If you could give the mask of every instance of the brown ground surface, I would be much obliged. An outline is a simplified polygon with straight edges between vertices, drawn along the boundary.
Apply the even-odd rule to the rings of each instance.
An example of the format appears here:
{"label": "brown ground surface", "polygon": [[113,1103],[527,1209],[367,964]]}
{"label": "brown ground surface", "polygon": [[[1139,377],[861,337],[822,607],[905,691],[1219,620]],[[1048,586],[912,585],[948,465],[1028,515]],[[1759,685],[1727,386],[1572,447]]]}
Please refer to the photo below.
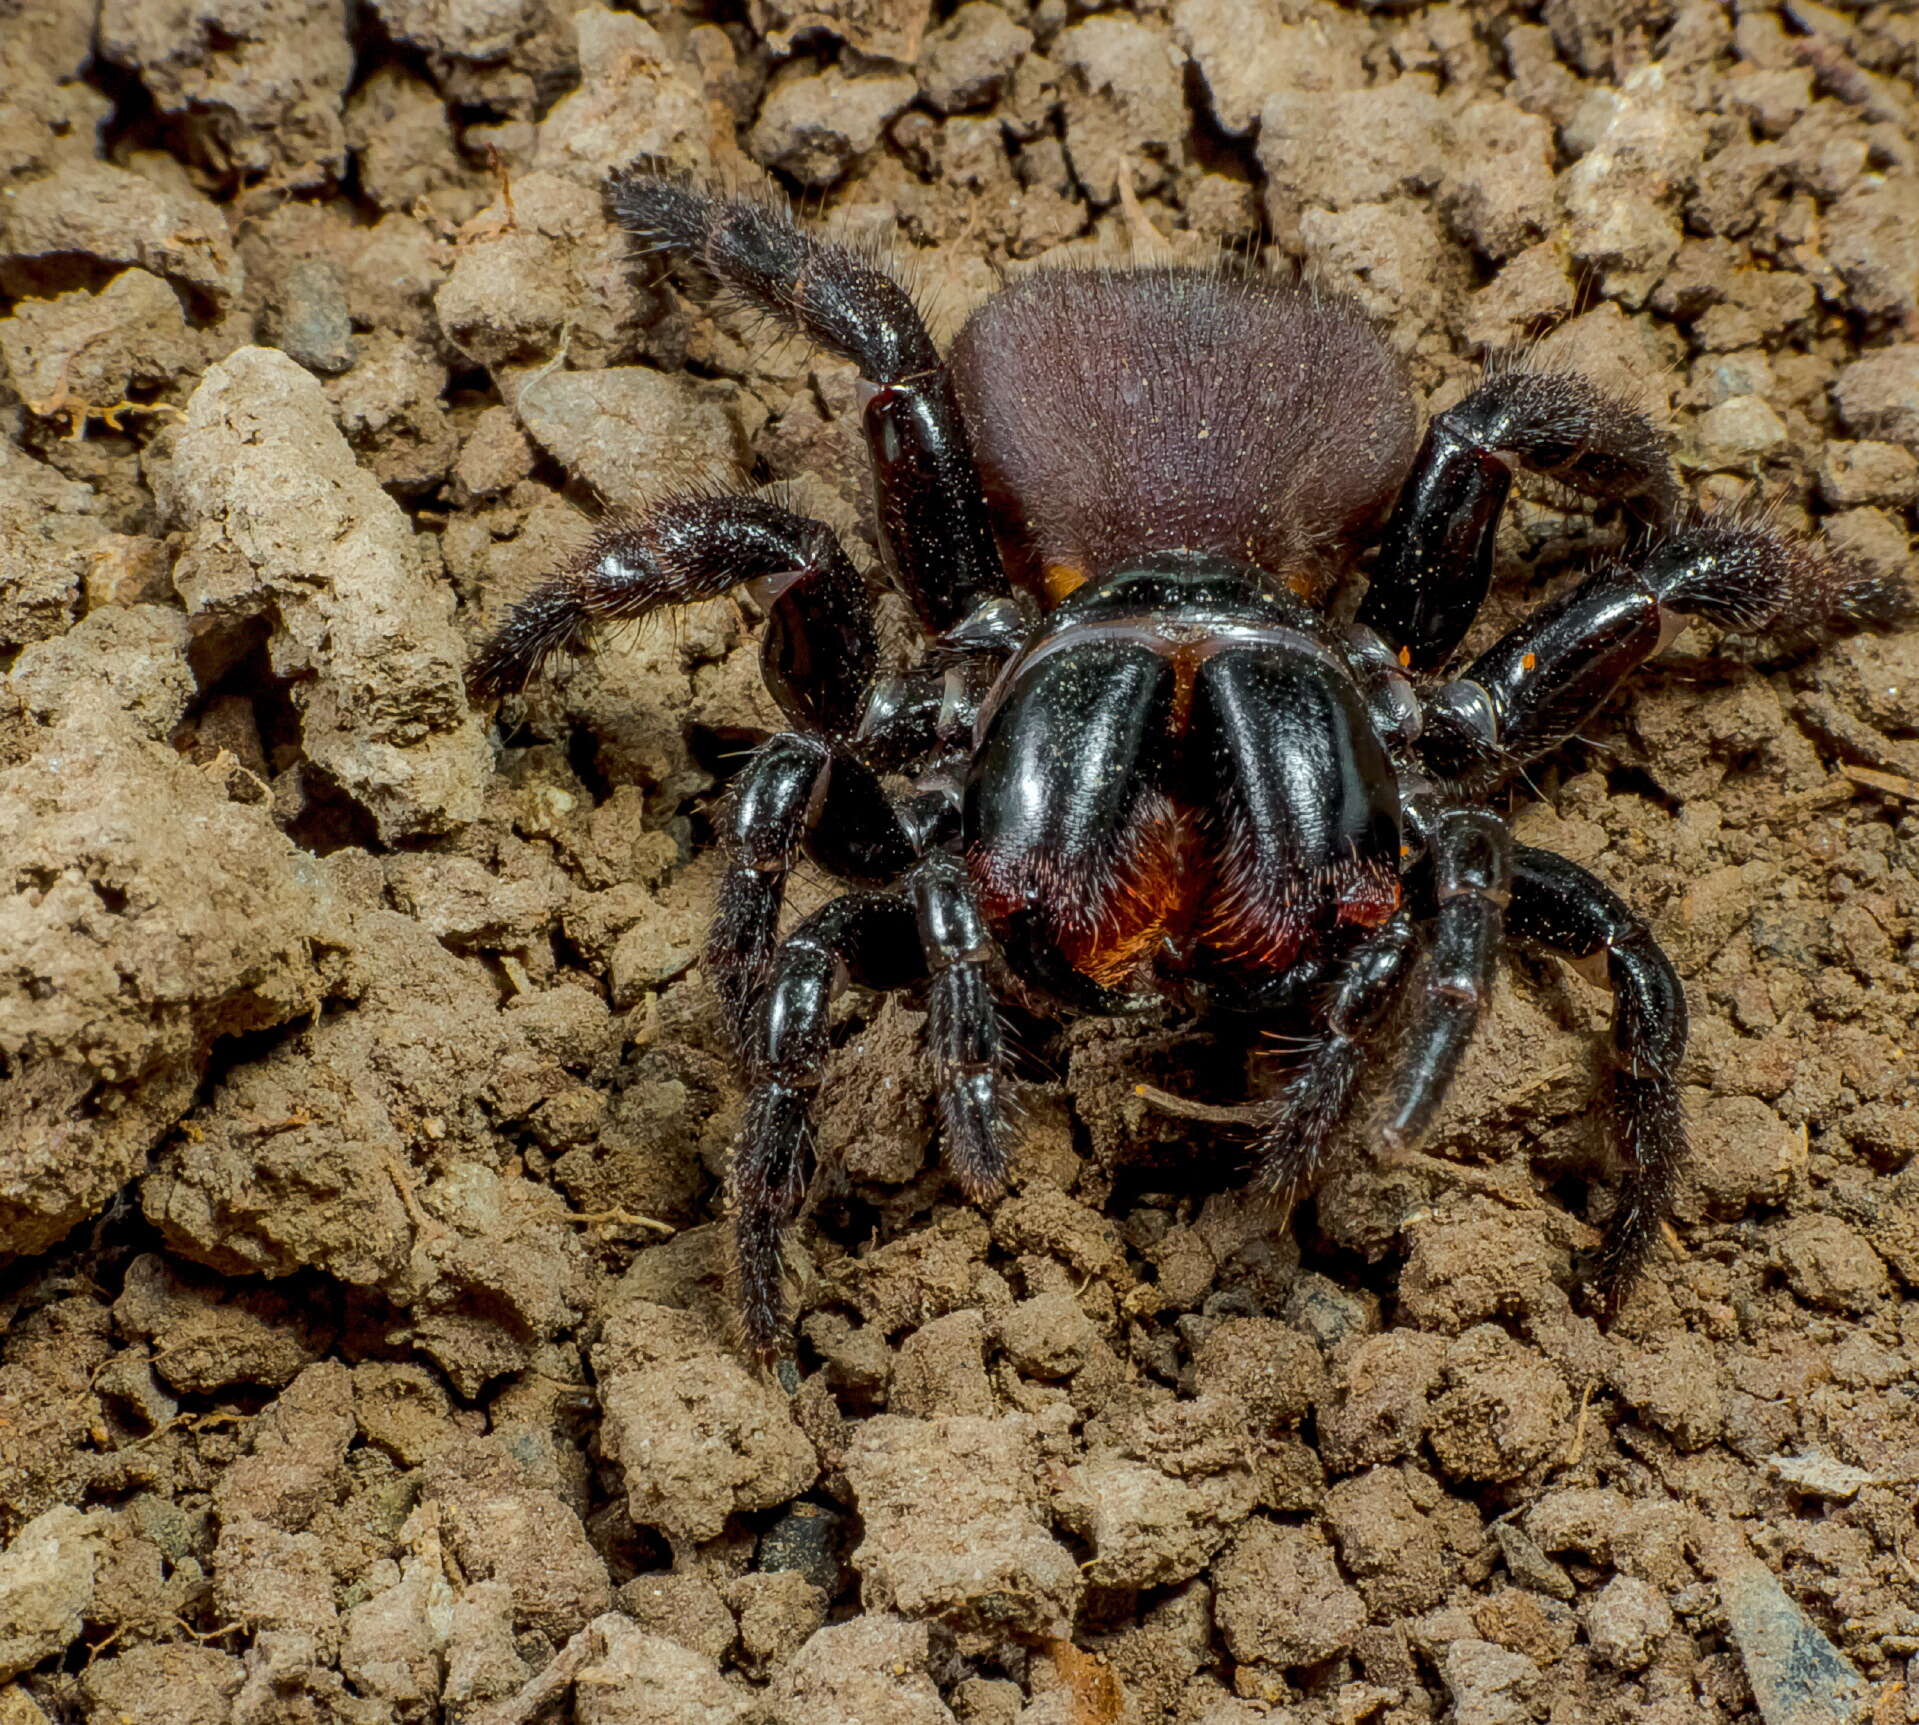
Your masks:
{"label": "brown ground surface", "polygon": [[[850,1001],[823,1130],[842,1169],[796,1241],[797,1368],[763,1379],[729,1349],[715,1187],[739,1100],[698,965],[713,794],[771,708],[756,682],[752,619],[725,602],[570,668],[494,721],[461,693],[473,642],[609,508],[682,477],[745,473],[866,542],[849,368],[699,308],[632,267],[600,211],[602,175],[637,151],[813,197],[851,228],[894,230],[947,334],[1003,268],[1047,255],[1208,254],[1257,230],[1276,263],[1307,257],[1386,319],[1430,404],[1456,398],[1486,351],[1538,338],[1665,414],[1699,499],[1765,498],[1869,565],[1908,567],[1919,470],[1919,12],[1619,0],[1339,8],[1319,0],[1175,0],[1089,13],[1065,0],[724,0],[576,11],[549,0],[0,0],[0,1243],[0,1721],[777,1721],[784,1725],[1111,1725],[1919,1720],[1919,632],[1862,635],[1794,659],[1691,636],[1544,772],[1519,830],[1594,867],[1648,916],[1686,975],[1696,1026],[1686,1077],[1698,1148],[1666,1256],[1607,1334],[1581,1283],[1610,1189],[1593,1107],[1602,998],[1551,967],[1514,966],[1429,1157],[1394,1167],[1354,1152],[1290,1222],[1221,1194],[1205,1131],[1145,1111],[1137,1081],[1232,1100],[1231,1064],[1155,1025],[1034,1033],[1026,1142],[1012,1191],[981,1210],[939,1175],[910,1008]],[[1590,550],[1591,531],[1539,500],[1516,509],[1490,630]]]}

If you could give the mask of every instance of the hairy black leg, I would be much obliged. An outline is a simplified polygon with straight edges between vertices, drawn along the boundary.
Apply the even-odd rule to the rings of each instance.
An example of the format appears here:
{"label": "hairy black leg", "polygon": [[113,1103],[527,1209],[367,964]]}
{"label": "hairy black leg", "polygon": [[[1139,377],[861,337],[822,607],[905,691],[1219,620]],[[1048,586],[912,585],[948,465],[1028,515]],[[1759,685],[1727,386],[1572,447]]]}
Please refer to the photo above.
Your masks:
{"label": "hairy black leg", "polygon": [[1688,1151],[1677,1073],[1687,1043],[1688,1013],[1682,984],[1672,965],[1645,926],[1617,895],[1577,864],[1548,852],[1520,846],[1515,853],[1509,932],[1577,963],[1602,959],[1615,1004],[1606,1110],[1625,1165],[1622,1186],[1601,1252],[1600,1283],[1609,1310],[1613,1311],[1646,1261],[1671,1207],[1677,1175]]}
{"label": "hairy black leg", "polygon": [[1003,1183],[1007,1168],[1008,1126],[1003,1088],[1003,1041],[986,967],[993,946],[962,861],[948,852],[935,852],[922,861],[910,879],[920,938],[931,977],[928,993],[928,1037],[942,1126],[945,1158],[970,1198],[992,1196]]}
{"label": "hairy black leg", "polygon": [[1324,1031],[1289,1078],[1270,1121],[1262,1130],[1256,1149],[1258,1163],[1251,1183],[1255,1190],[1275,1195],[1292,1196],[1306,1188],[1322,1163],[1335,1134],[1351,1110],[1367,1044],[1388,1019],[1410,974],[1418,944],[1410,915],[1401,910],[1355,949],[1334,982],[1325,1016]]}
{"label": "hairy black leg", "polygon": [[780,1283],[780,1243],[785,1230],[796,1217],[814,1166],[813,1105],[829,1050],[830,1008],[835,995],[848,982],[881,990],[897,990],[923,978],[926,971],[912,904],[904,897],[858,892],[831,902],[805,921],[782,943],[754,1012],[747,1059],[752,1086],[741,1133],[728,1170],[741,1308],[748,1344],[765,1353],[778,1345],[785,1316]]}
{"label": "hairy black leg", "polygon": [[1412,1148],[1423,1138],[1443,1102],[1489,996],[1511,881],[1513,843],[1503,821],[1486,810],[1450,809],[1435,817],[1430,839],[1430,889],[1436,908],[1425,961],[1419,972],[1420,990],[1400,1053],[1396,1094],[1381,1133],[1389,1148]]}
{"label": "hairy black leg", "polygon": [[835,878],[880,885],[901,875],[914,861],[915,847],[873,770],[842,747],[814,734],[781,733],[762,744],[736,780],[722,812],[721,837],[728,859],[706,945],[706,964],[736,1046],[743,1048],[750,1013],[772,958],[788,874],[801,847]]}
{"label": "hairy black leg", "polygon": [[572,566],[544,582],[516,606],[476,659],[468,681],[477,696],[519,688],[557,650],[583,645],[597,626],[637,620],[670,605],[715,597],[743,583],[770,609],[761,658],[768,685],[788,717],[799,725],[845,736],[858,725],[877,665],[877,645],[870,594],[829,528],[756,496],[687,494],[666,498],[637,519],[606,528]]}
{"label": "hairy black leg", "polygon": [[990,529],[971,441],[947,369],[904,286],[854,248],[813,238],[782,212],[750,201],[719,198],[644,162],[614,175],[608,192],[615,219],[652,249],[697,260],[734,293],[831,352],[856,362],[870,392],[863,413],[874,470],[882,548],[901,585],[932,633],[944,633],[1008,586]]}
{"label": "hairy black leg", "polygon": [[1672,535],[1635,564],[1607,563],[1565,595],[1540,607],[1429,699],[1421,753],[1430,768],[1453,778],[1496,776],[1563,741],[1594,713],[1625,677],[1697,616],[1748,632],[1797,632],[1870,602],[1876,587],[1834,564],[1813,542],[1760,527],[1706,522]]}
{"label": "hairy black leg", "polygon": [[1652,422],[1576,373],[1517,369],[1494,375],[1431,423],[1387,526],[1358,619],[1404,653],[1411,668],[1436,670],[1454,653],[1489,591],[1496,530],[1512,481],[1515,459],[1587,496],[1621,501],[1647,526],[1664,526],[1679,497],[1662,436]]}

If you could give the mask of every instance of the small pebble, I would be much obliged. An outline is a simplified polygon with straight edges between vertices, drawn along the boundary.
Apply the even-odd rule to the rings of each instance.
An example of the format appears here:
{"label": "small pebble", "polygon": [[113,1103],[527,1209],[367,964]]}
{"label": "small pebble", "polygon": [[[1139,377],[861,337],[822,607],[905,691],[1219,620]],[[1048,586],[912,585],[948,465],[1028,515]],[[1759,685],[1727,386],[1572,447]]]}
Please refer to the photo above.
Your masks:
{"label": "small pebble", "polygon": [[1769,1470],[1796,1490],[1806,1494],[1842,1501],[1850,1500],[1863,1487],[1878,1482],[1871,1473],[1824,1455],[1794,1456],[1776,1455],[1768,1458],[1766,1465]]}
{"label": "small pebble", "polygon": [[1696,426],[1701,463],[1711,468],[1736,468],[1747,466],[1783,448],[1789,439],[1786,428],[1778,413],[1762,398],[1750,394],[1731,397],[1702,415]]}
{"label": "small pebble", "polygon": [[1722,1610],[1765,1725],[1856,1725],[1868,1693],[1864,1680],[1790,1597],[1764,1564],[1743,1550],[1734,1535],[1721,1535],[1706,1556],[1718,1579]]}
{"label": "small pebble", "polygon": [[324,260],[312,259],[295,265],[284,280],[278,314],[272,323],[278,347],[308,370],[324,375],[334,375],[352,368],[358,356],[345,288],[336,269]]}
{"label": "small pebble", "polygon": [[1646,1582],[1630,1575],[1616,1576],[1588,1605],[1585,1616],[1588,1639],[1599,1658],[1619,1671],[1639,1671],[1650,1663],[1659,1643],[1674,1627],[1674,1615],[1662,1594]]}

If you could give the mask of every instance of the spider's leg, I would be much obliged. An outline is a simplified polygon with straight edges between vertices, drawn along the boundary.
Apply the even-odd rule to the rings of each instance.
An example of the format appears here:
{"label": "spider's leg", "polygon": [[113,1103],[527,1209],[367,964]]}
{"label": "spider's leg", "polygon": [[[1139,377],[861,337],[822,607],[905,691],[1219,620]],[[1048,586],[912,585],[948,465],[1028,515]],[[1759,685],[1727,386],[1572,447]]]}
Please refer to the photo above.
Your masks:
{"label": "spider's leg", "polygon": [[962,779],[973,749],[973,735],[979,711],[990,692],[1004,660],[1005,654],[970,653],[958,656],[934,654],[896,676],[881,681],[870,700],[854,743],[863,758],[881,772],[900,772],[915,776],[945,764]]}
{"label": "spider's leg", "polygon": [[780,1275],[780,1238],[798,1213],[814,1165],[813,1104],[828,1056],[831,1002],[846,982],[886,991],[912,985],[927,973],[912,904],[904,896],[858,892],[833,901],[807,919],[781,944],[755,1008],[747,1053],[752,1088],[728,1172],[741,1308],[747,1339],[757,1350],[771,1351],[777,1344],[785,1317]]}
{"label": "spider's leg", "polygon": [[1417,671],[1436,670],[1456,651],[1489,591],[1496,531],[1518,461],[1590,497],[1623,501],[1645,525],[1662,526],[1670,519],[1678,497],[1663,436],[1650,420],[1576,373],[1517,369],[1491,377],[1431,423],[1385,530],[1373,576],[1358,619],[1381,636]]}
{"label": "spider's leg", "polygon": [[912,865],[916,847],[874,771],[844,747],[816,734],[781,733],[762,744],[739,775],[724,806],[720,824],[727,860],[707,941],[705,961],[736,1047],[743,1049],[751,1011],[772,960],[788,875],[800,848],[835,877],[872,886],[892,881]]}
{"label": "spider's leg", "polygon": [[929,972],[927,1033],[942,1123],[945,1158],[969,1196],[978,1199],[994,1194],[1005,1181],[1009,1136],[1003,1083],[1003,1038],[986,968],[993,945],[963,863],[949,852],[933,852],[915,870],[910,886]]}
{"label": "spider's leg", "polygon": [[1579,729],[1627,675],[1698,616],[1747,632],[1797,632],[1847,612],[1868,612],[1885,598],[1874,582],[1835,564],[1813,541],[1762,527],[1706,522],[1667,537],[1636,563],[1608,563],[1570,591],[1533,612],[1467,667],[1462,676],[1435,689],[1426,701],[1426,731],[1418,748],[1427,766],[1447,776],[1484,782],[1551,748]]}
{"label": "spider's leg", "polygon": [[653,250],[698,260],[730,291],[822,347],[857,364],[866,387],[864,423],[875,476],[880,536],[888,564],[929,630],[940,635],[966,620],[982,603],[1009,590],[989,525],[973,448],[948,371],[907,291],[892,275],[858,250],[807,235],[787,214],[757,202],[721,198],[642,162],[612,177],[609,196],[614,218]]}
{"label": "spider's leg", "polygon": [[1424,1136],[1445,1097],[1488,998],[1502,937],[1503,914],[1510,897],[1513,845],[1505,823],[1487,810],[1450,808],[1435,817],[1430,838],[1431,892],[1436,905],[1426,958],[1419,972],[1420,990],[1400,1053],[1396,1092],[1381,1133],[1389,1148],[1411,1148]]}
{"label": "spider's leg", "polygon": [[1509,931],[1575,963],[1602,961],[1615,1004],[1606,1106],[1626,1166],[1622,1187],[1601,1252],[1601,1284],[1609,1310],[1614,1310],[1647,1258],[1671,1207],[1677,1172],[1687,1156],[1687,1136],[1676,1074],[1687,1042],[1688,1018],[1684,989],[1673,966],[1645,926],[1618,896],[1579,865],[1549,852],[1520,846],[1515,853]]}
{"label": "spider's leg", "polygon": [[545,581],[517,604],[482,650],[468,677],[476,696],[519,688],[556,650],[583,645],[597,626],[633,621],[675,604],[712,598],[744,583],[770,610],[761,657],[768,686],[790,719],[801,727],[847,736],[859,724],[873,680],[878,652],[871,597],[830,528],[754,495],[682,495],[668,497],[637,518],[607,528],[570,567]]}
{"label": "spider's leg", "polygon": [[1256,1190],[1282,1196],[1297,1194],[1311,1183],[1338,1129],[1350,1113],[1367,1044],[1388,1021],[1410,975],[1418,943],[1410,914],[1402,909],[1351,952],[1332,990],[1324,1031],[1289,1078],[1269,1124],[1263,1128],[1257,1148],[1258,1163],[1251,1183]]}

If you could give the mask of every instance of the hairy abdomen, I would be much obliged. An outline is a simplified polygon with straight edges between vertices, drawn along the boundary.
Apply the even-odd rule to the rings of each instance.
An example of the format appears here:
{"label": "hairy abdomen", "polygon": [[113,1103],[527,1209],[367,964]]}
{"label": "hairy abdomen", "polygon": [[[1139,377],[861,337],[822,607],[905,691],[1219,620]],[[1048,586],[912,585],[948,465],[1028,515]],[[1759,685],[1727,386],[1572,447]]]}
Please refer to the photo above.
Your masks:
{"label": "hairy abdomen", "polygon": [[1252,565],[1307,593],[1332,573],[1340,542],[1380,517],[1396,495],[1414,453],[1417,427],[1402,368],[1361,311],[1343,296],[1247,273],[1161,268],[1042,270],[999,292],[972,314],[950,358],[1004,552],[1016,577],[1051,599],[1146,552],[1191,550]]}

